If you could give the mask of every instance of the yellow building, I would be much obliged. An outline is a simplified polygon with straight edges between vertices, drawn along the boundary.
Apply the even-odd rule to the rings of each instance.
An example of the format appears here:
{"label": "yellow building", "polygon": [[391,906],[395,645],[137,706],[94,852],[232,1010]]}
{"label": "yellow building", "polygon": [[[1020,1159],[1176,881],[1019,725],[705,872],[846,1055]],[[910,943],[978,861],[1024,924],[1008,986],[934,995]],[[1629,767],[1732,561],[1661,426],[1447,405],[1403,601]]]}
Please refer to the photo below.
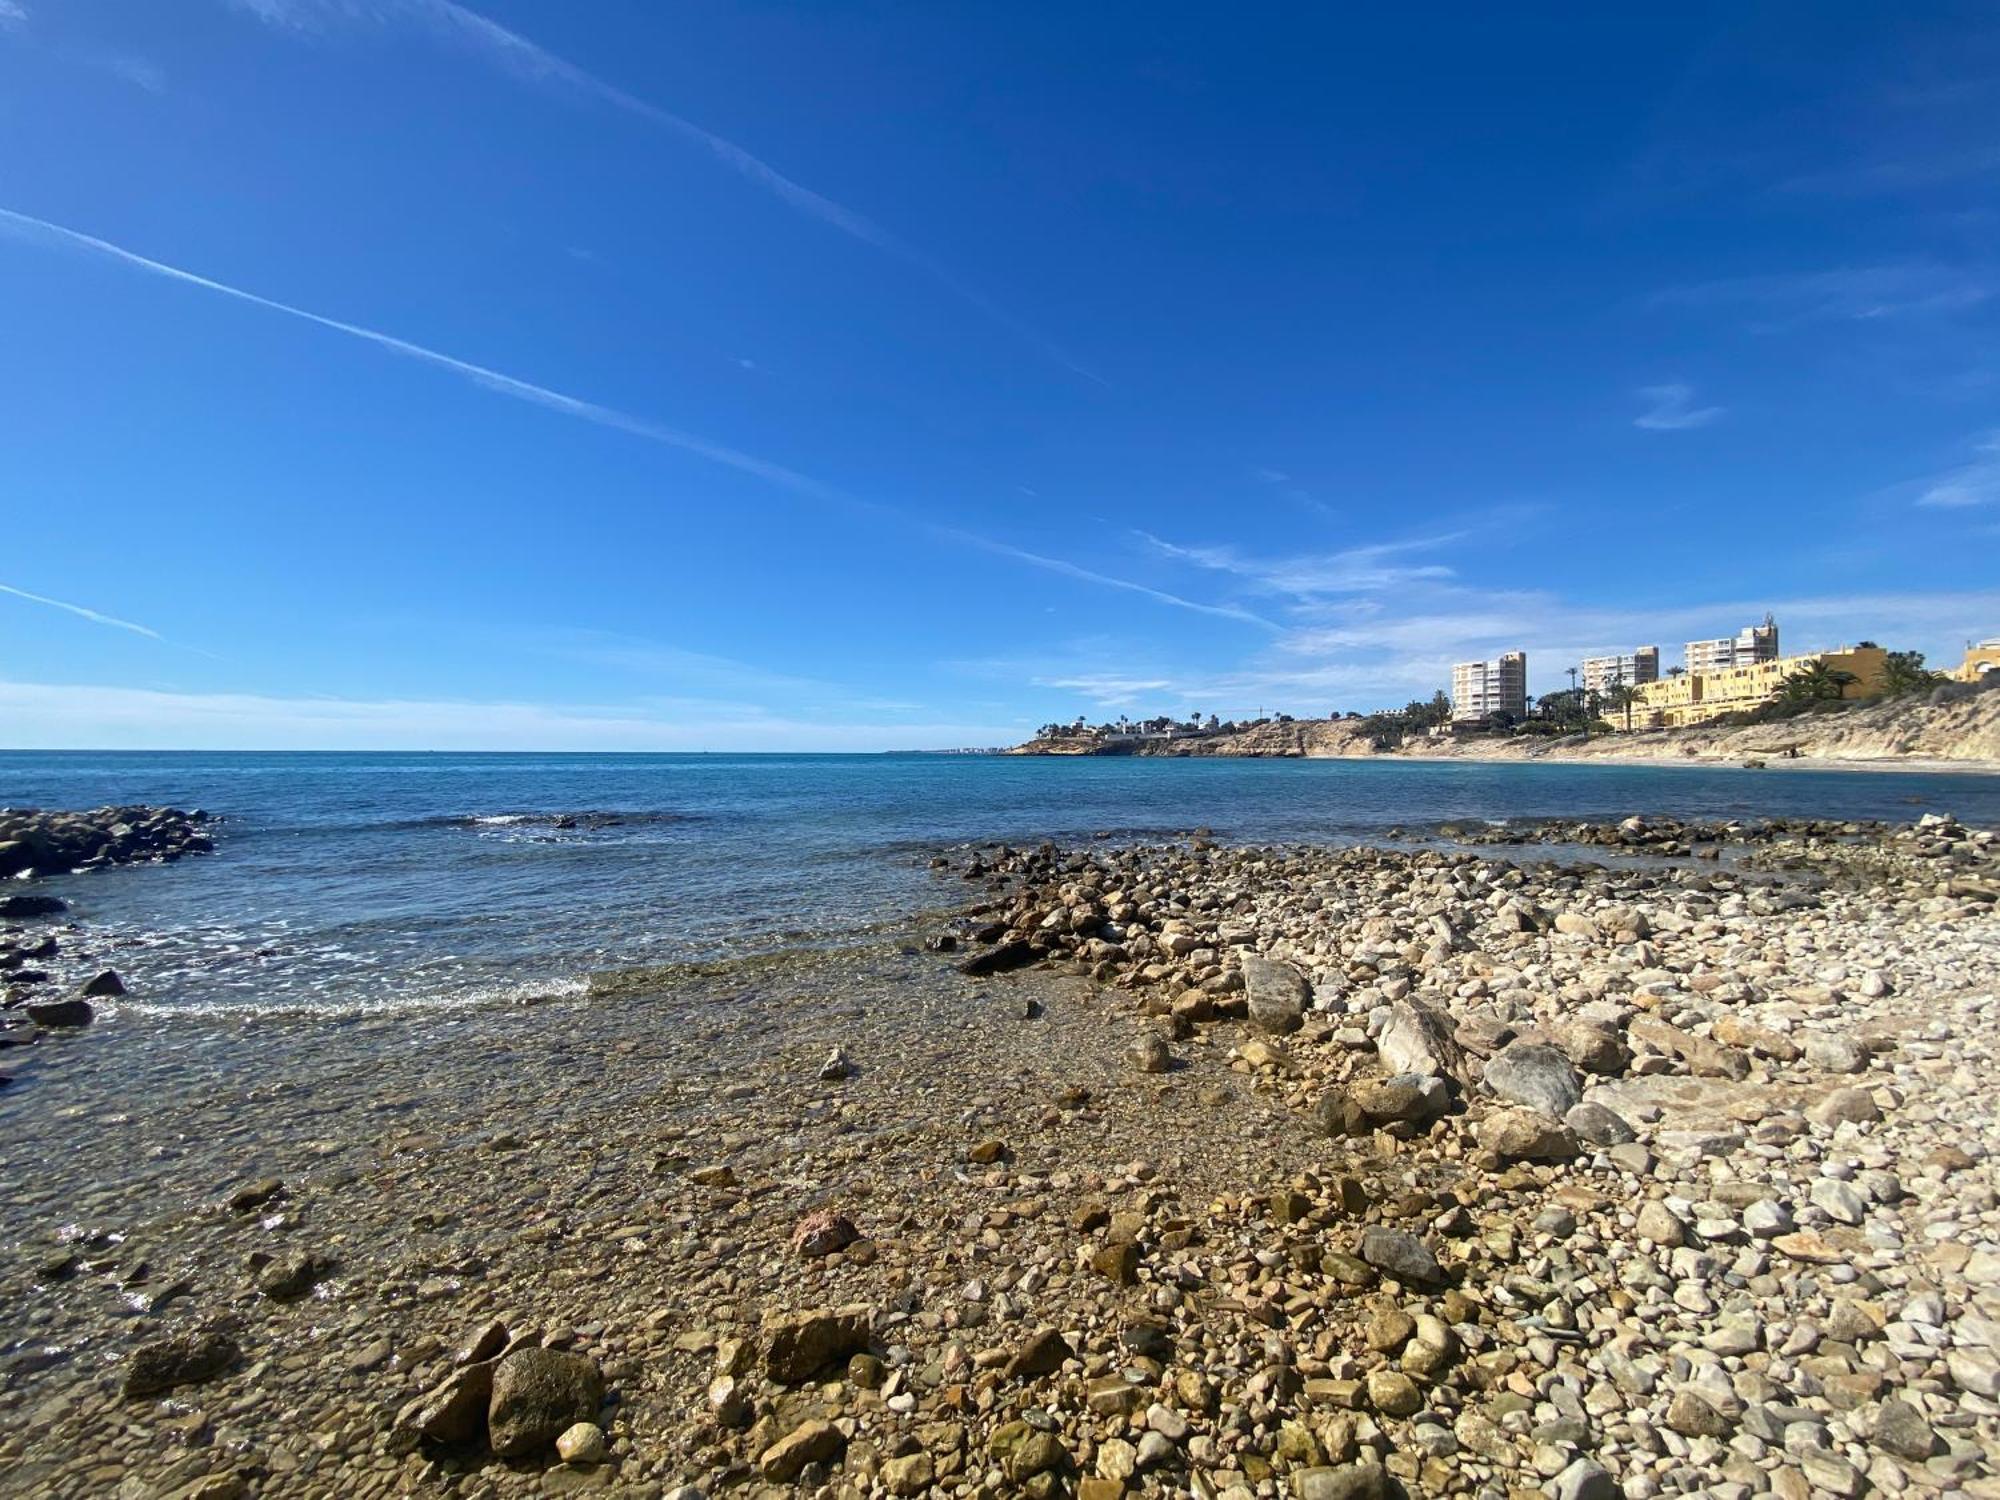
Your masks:
{"label": "yellow building", "polygon": [[[1887,652],[1877,646],[1860,646],[1684,674],[1644,685],[1637,690],[1632,715],[1633,729],[1678,728],[1707,722],[1727,714],[1750,710],[1775,699],[1787,677],[1818,662],[1853,679],[1842,686],[1841,698],[1856,699],[1879,695],[1884,685]],[[1623,714],[1607,715],[1614,728],[1623,728]]]}
{"label": "yellow building", "polygon": [[1986,675],[2000,670],[2000,637],[1988,639],[1968,648],[1963,663],[1952,675],[1958,680],[1966,682],[1977,682]]}

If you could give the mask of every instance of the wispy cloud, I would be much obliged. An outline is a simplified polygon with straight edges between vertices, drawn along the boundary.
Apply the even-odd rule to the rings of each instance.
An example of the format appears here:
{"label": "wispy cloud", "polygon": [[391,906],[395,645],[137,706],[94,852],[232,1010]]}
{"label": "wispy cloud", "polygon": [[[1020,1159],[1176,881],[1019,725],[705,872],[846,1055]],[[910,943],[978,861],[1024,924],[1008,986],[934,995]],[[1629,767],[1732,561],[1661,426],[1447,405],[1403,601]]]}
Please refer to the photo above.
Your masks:
{"label": "wispy cloud", "polygon": [[1991,301],[1996,289],[1992,273],[1945,266],[1926,260],[1799,273],[1733,277],[1669,288],[1651,298],[1654,307],[1677,308],[1742,307],[1761,314],[1752,326],[1764,331],[1812,321],[1872,321],[1963,312]]}
{"label": "wispy cloud", "polygon": [[1204,603],[1141,583],[1096,571],[1066,560],[1041,554],[991,538],[955,528],[934,525],[932,530],[935,535],[995,554],[1012,558],[1052,573],[1101,586],[1146,597],[1179,609],[1253,625],[1272,632],[1282,629],[1277,623],[1246,609],[1233,605]]}
{"label": "wispy cloud", "polygon": [[341,23],[410,24],[526,83],[603,103],[688,141],[789,207],[915,267],[1073,373],[1102,385],[1103,378],[1075,361],[1041,333],[959,279],[939,261],[861,213],[799,183],[737,143],[607,81],[454,0],[232,0],[235,5],[267,22],[308,33]]}
{"label": "wispy cloud", "polygon": [[0,226],[70,249],[102,256],[136,269],[321,327],[448,371],[496,393],[687,452],[820,500],[841,498],[830,488],[789,468],[707,440],[693,434],[496,371],[389,334],[310,311],[152,259],[107,241],[25,214],[0,207]]}
{"label": "wispy cloud", "polygon": [[1435,563],[1408,565],[1391,562],[1397,556],[1444,547],[1466,536],[1463,531],[1360,546],[1337,551],[1271,559],[1249,556],[1230,546],[1177,544],[1143,531],[1134,534],[1157,553],[1201,568],[1238,576],[1260,591],[1304,599],[1390,588],[1421,580],[1441,580],[1454,576],[1451,567]]}
{"label": "wispy cloud", "polygon": [[1916,192],[2000,173],[2000,147],[1983,144],[1958,148],[1913,149],[1900,153],[1884,153],[1821,170],[1796,174],[1777,184],[1781,192],[1835,196],[1862,196]]}
{"label": "wispy cloud", "polygon": [[89,57],[90,63],[148,92],[158,95],[166,92],[167,82],[164,70],[147,59],[125,54],[105,54]]}
{"label": "wispy cloud", "polygon": [[1788,653],[1828,648],[1864,635],[1895,647],[1925,650],[1936,660],[1953,660],[1964,638],[1989,634],[2000,615],[2000,590],[1719,600],[1661,609],[1572,602],[1543,590],[1490,591],[1452,586],[1405,589],[1390,606],[1375,598],[1339,602],[1331,624],[1288,632],[1237,666],[1199,667],[1164,656],[1142,641],[1090,641],[1046,659],[949,663],[970,675],[1022,681],[1108,709],[1184,710],[1196,708],[1238,718],[1262,708],[1310,714],[1391,706],[1449,686],[1451,664],[1503,650],[1523,649],[1529,656],[1531,691],[1539,694],[1567,685],[1562,670],[1585,656],[1658,643],[1668,663],[1677,662],[1684,641],[1723,634],[1775,609]]}
{"label": "wispy cloud", "polygon": [[697,716],[678,703],[552,704],[515,700],[363,699],[235,693],[200,693],[0,680],[0,721],[8,724],[9,744],[23,748],[356,749],[686,750],[879,750],[1004,744],[1020,738],[1022,724],[1003,722],[810,722],[746,707]]}
{"label": "wispy cloud", "polygon": [[0,582],[0,592],[33,603],[64,611],[99,625],[120,629],[155,640],[164,640],[159,632],[147,626],[112,616],[84,606],[35,593]]}
{"label": "wispy cloud", "polygon": [[20,0],[0,0],[0,29],[24,26],[29,18],[29,10]]}
{"label": "wispy cloud", "polygon": [[1973,460],[1924,482],[1916,502],[1920,506],[1935,508],[1966,508],[2000,503],[2000,430],[1987,434],[1975,443]]}
{"label": "wispy cloud", "polygon": [[1646,409],[1634,419],[1634,425],[1645,430],[1670,431],[1691,429],[1707,425],[1723,414],[1724,408],[1720,406],[1696,407],[1692,405],[1693,388],[1683,383],[1668,383],[1641,388],[1637,394],[1646,404]]}

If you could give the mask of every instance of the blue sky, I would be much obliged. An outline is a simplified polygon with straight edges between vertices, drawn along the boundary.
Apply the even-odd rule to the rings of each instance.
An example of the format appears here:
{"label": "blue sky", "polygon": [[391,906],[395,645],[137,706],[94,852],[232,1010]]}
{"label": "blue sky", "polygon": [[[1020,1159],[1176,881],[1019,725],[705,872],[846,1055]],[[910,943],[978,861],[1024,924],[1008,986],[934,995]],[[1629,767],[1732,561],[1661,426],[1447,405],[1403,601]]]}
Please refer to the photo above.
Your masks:
{"label": "blue sky", "polygon": [[1366,709],[1430,694],[1456,659],[1524,647],[1539,692],[1581,653],[1727,633],[1772,609],[1793,649],[1867,637],[1948,659],[2000,619],[2000,21],[1982,4],[1454,7],[653,3],[649,0],[0,0],[0,745],[856,749],[998,743],[1074,713]]}

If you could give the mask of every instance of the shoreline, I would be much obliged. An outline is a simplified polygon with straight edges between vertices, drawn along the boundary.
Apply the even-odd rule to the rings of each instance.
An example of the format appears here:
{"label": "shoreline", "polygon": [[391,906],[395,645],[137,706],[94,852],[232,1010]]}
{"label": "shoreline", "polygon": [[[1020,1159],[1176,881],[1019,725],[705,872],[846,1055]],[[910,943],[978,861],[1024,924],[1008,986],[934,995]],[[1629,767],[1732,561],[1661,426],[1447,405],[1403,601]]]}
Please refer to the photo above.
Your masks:
{"label": "shoreline", "polygon": [[1481,765],[1594,765],[1725,770],[1908,772],[1912,774],[1952,774],[2000,777],[2000,759],[1985,758],[1960,760],[1938,757],[1852,757],[1804,756],[1794,759],[1771,754],[1762,767],[1747,767],[1742,762],[1757,755],[1622,754],[1581,752],[1432,752],[1400,749],[1386,752],[1350,754],[1272,753],[1253,751],[1210,751],[1198,753],[1146,752],[1037,751],[1019,747],[991,753],[995,756],[1050,760],[1241,760],[1382,763],[1417,761],[1436,764],[1460,762]]}

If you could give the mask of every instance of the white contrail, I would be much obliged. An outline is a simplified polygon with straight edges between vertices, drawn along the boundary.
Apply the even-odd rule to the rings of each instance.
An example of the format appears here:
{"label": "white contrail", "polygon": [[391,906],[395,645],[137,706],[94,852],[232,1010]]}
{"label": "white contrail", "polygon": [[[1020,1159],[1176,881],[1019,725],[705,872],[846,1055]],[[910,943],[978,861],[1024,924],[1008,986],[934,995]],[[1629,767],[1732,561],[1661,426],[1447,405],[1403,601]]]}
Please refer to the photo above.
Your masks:
{"label": "white contrail", "polygon": [[370,19],[383,24],[403,15],[425,25],[448,42],[465,46],[516,76],[535,82],[561,86],[608,104],[696,144],[732,170],[795,209],[914,266],[1073,373],[1104,386],[1107,382],[1069,357],[1040,332],[961,281],[931,256],[859,213],[795,181],[737,143],[604,80],[500,24],[452,0],[234,0],[237,5],[271,22],[307,29],[320,18]]}
{"label": "white contrail", "polygon": [[[490,390],[605,427],[671,446],[766,480],[812,498],[926,527],[932,534],[1075,579],[1145,596],[1178,608],[1276,630],[1274,622],[1237,607],[1206,604],[957,529],[929,524],[891,506],[853,497],[797,471],[630,414],[504,374],[385,333],[299,308],[138,254],[109,241],[0,206],[0,228],[38,237],[340,333],[449,371]],[[22,595],[152,636],[153,631],[36,596]]]}
{"label": "white contrail", "polygon": [[834,490],[796,471],[676,429],[517,378],[372,329],[315,313],[143,256],[108,241],[29,215],[0,207],[0,228],[6,226],[112,259],[138,269],[323,327],[450,371],[498,393],[683,450],[819,499],[840,499]]}
{"label": "white contrail", "polygon": [[0,592],[32,602],[65,611],[95,623],[128,631],[155,640],[164,640],[160,633],[146,626],[105,614],[87,607],[38,594],[0,582]]}

